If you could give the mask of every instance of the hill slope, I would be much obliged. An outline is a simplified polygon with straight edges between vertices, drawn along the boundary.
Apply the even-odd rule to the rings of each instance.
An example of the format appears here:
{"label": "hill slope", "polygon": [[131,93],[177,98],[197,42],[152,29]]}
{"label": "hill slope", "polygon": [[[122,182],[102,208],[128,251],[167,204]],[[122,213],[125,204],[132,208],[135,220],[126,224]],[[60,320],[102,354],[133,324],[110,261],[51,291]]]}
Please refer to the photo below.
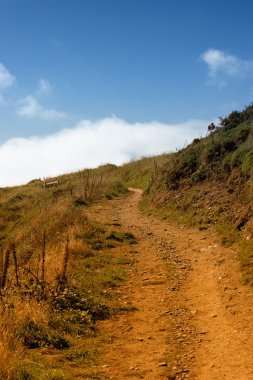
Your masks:
{"label": "hill slope", "polygon": [[253,105],[250,105],[240,112],[234,111],[227,117],[220,119],[220,127],[216,127],[213,123],[209,127],[209,136],[197,139],[185,148],[169,156],[167,162],[157,171],[153,181],[146,191],[146,200],[153,209],[157,209],[166,218],[176,218],[184,223],[198,226],[201,230],[216,225],[221,235],[224,244],[229,244],[236,240],[238,231],[247,239],[241,259],[245,272],[245,280],[252,282],[252,260],[251,253],[253,233],[253,197],[252,177],[253,171]]}
{"label": "hill slope", "polygon": [[[24,186],[0,189],[0,310],[2,318],[0,325],[0,355],[5,358],[0,365],[0,379],[54,379],[85,378],[94,375],[88,373],[90,366],[96,363],[98,352],[93,348],[101,344],[97,327],[97,321],[129,312],[135,308],[122,302],[120,286],[132,271],[128,269],[134,264],[133,271],[145,266],[146,254],[140,255],[143,261],[138,263],[132,255],[138,253],[134,245],[141,241],[149,251],[156,246],[158,254],[165,246],[152,239],[155,231],[147,229],[150,223],[156,225],[161,238],[167,230],[166,219],[175,219],[186,224],[197,226],[202,230],[217,228],[224,245],[229,245],[236,241],[241,243],[240,258],[245,281],[253,285],[253,221],[252,217],[253,129],[253,104],[240,112],[234,112],[222,120],[219,129],[211,123],[208,137],[194,140],[190,145],[175,153],[143,158],[118,167],[108,164],[93,170],[85,170],[48,179],[46,184],[37,179]],[[223,249],[218,249],[219,259],[199,257],[199,252],[216,247],[207,231],[201,243],[202,235],[195,232],[193,240],[192,230],[183,229],[178,235],[178,227],[172,224],[169,228],[173,233],[170,238],[177,247],[179,269],[184,272],[188,267],[183,265],[179,258],[181,250],[187,251],[187,261],[194,257],[195,278],[200,287],[206,273],[202,273],[208,263],[210,272],[220,274],[219,263],[223,263]],[[162,216],[165,223],[141,217],[136,209],[138,197],[124,198],[129,194],[127,186],[142,188],[146,191],[141,203],[144,210]],[[229,269],[235,266],[232,256],[227,258],[226,272],[229,279]],[[217,297],[220,312],[223,316],[222,288]],[[217,278],[211,285],[212,292],[216,292]],[[138,216],[134,225],[130,224],[134,215]],[[172,268],[175,258],[172,253],[170,257]],[[166,247],[174,253],[168,240]],[[235,269],[232,283],[237,282]],[[151,282],[151,287],[164,284]],[[142,281],[137,291],[142,294]],[[127,220],[123,218],[124,210],[127,214]],[[184,233],[189,237],[184,243]],[[145,282],[145,269],[142,274]],[[211,243],[206,247],[209,237]],[[152,240],[147,244],[147,237]],[[175,294],[175,302],[179,301]],[[150,273],[154,270],[149,266]],[[213,336],[217,335],[214,328]],[[147,308],[150,303],[147,298]]]}

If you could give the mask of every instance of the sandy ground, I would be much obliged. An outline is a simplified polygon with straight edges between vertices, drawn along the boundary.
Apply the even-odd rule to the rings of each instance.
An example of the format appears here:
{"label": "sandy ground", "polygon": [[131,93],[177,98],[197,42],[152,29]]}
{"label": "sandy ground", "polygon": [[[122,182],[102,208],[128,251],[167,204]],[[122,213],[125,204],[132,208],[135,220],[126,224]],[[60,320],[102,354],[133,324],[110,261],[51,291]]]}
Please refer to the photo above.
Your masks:
{"label": "sandy ground", "polygon": [[253,380],[253,291],[240,283],[240,270],[234,249],[221,247],[215,235],[207,231],[200,231],[184,227],[141,214],[137,206],[142,193],[136,189],[131,196],[124,199],[115,199],[95,207],[93,216],[102,222],[110,220],[122,224],[125,230],[131,230],[138,237],[138,242],[132,254],[136,262],[127,269],[127,281],[118,290],[119,298],[127,305],[136,307],[136,311],[127,312],[107,321],[100,322],[100,328],[107,332],[109,338],[100,346],[102,364],[92,369],[103,379],[155,379],[238,380]]}

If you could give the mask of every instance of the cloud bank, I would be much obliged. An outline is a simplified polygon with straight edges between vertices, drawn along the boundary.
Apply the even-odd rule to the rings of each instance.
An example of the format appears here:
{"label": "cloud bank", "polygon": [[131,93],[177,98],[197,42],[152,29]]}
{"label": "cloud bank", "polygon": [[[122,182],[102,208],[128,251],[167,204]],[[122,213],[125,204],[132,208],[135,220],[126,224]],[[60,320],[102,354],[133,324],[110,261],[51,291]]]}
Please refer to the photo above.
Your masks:
{"label": "cloud bank", "polygon": [[211,82],[218,84],[221,87],[226,85],[226,78],[236,77],[242,79],[246,78],[253,77],[253,60],[243,60],[233,55],[228,54],[220,50],[214,49],[209,49],[201,55],[201,59],[208,65],[208,74]]}
{"label": "cloud bank", "polygon": [[25,183],[35,178],[50,176],[73,171],[89,167],[95,167],[101,164],[108,163],[121,164],[135,158],[146,155],[154,155],[174,150],[184,145],[186,141],[190,142],[194,138],[206,133],[206,128],[210,121],[198,120],[190,120],[181,124],[164,124],[157,122],[131,124],[116,117],[111,117],[94,122],[82,120],[72,129],[64,129],[56,134],[44,137],[18,138],[10,139],[0,146],[0,186],[10,186]]}

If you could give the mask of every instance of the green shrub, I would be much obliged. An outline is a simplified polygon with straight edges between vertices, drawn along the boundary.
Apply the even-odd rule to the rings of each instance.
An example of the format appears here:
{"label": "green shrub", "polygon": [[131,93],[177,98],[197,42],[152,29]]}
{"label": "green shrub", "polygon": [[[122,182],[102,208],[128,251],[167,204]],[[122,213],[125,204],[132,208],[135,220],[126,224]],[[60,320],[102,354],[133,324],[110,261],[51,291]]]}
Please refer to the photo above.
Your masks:
{"label": "green shrub", "polygon": [[241,166],[243,162],[245,157],[249,151],[249,149],[247,146],[243,145],[242,145],[234,152],[233,153],[230,158],[230,164],[231,168],[237,167]]}
{"label": "green shrub", "polygon": [[119,181],[114,181],[116,182],[111,182],[107,187],[107,189],[105,193],[105,197],[108,199],[112,199],[112,197],[116,197],[120,195],[128,193],[128,189],[124,184],[123,182]]}
{"label": "green shrub", "polygon": [[136,243],[136,239],[134,235],[130,232],[129,231],[125,232],[117,232],[113,231],[107,235],[106,239],[109,240],[114,240],[118,242],[125,242],[129,244],[134,244]]}
{"label": "green shrub", "polygon": [[28,320],[28,321],[21,325],[18,330],[16,336],[22,340],[25,347],[29,348],[48,347],[48,346],[53,347],[60,349],[69,348],[69,342],[59,334],[55,332],[50,331],[47,327],[32,320]]}
{"label": "green shrub", "polygon": [[238,131],[235,136],[235,140],[238,145],[239,145],[245,142],[247,139],[251,130],[252,129],[248,126],[246,126],[242,128],[238,130]]}
{"label": "green shrub", "polygon": [[[95,321],[101,319],[107,319],[110,315],[110,311],[109,307],[105,305],[100,301],[95,299],[91,296],[87,296],[87,294],[78,292],[78,289],[72,288],[66,288],[62,291],[59,291],[52,294],[51,303],[52,307],[56,310],[64,311],[73,310],[78,310],[82,312],[86,312],[85,317],[85,321]],[[83,318],[84,314],[80,313],[78,318]]]}
{"label": "green shrub", "polygon": [[242,165],[242,174],[247,178],[249,178],[251,174],[253,167],[253,150],[250,150],[245,156]]}
{"label": "green shrub", "polygon": [[75,206],[86,206],[90,203],[88,201],[81,198],[77,198],[74,202]]}

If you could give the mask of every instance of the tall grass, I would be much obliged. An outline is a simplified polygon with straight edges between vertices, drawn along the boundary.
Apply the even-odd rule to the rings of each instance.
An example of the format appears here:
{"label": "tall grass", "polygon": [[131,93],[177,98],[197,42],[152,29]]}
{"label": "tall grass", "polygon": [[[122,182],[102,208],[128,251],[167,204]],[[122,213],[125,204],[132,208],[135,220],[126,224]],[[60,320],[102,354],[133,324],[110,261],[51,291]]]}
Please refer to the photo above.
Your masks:
{"label": "tall grass", "polygon": [[154,175],[157,174],[157,168],[161,166],[169,160],[170,154],[163,154],[158,156],[148,157],[144,157],[138,160],[134,160],[119,167],[117,169],[114,173],[120,179],[129,187],[133,187],[140,188],[146,190],[154,179]]}
{"label": "tall grass", "polygon": [[[109,236],[121,236],[122,232],[110,231],[87,218],[87,207],[94,202],[126,194],[127,189],[117,172],[118,168],[113,165],[107,165],[90,172],[84,171],[69,174],[59,177],[59,187],[43,189],[41,181],[37,180],[20,187],[0,189],[0,285],[1,289],[0,302],[1,323],[0,330],[0,354],[5,360],[0,365],[0,379],[17,379],[21,380],[33,378],[53,379],[53,370],[42,371],[40,364],[40,356],[36,354],[36,348],[43,348],[67,351],[69,356],[76,346],[84,343],[89,337],[95,339],[95,320],[107,318],[121,309],[113,295],[113,291],[125,278],[121,268],[123,265],[119,259],[118,253],[122,244],[130,247],[130,242],[126,239],[111,240]],[[35,353],[32,362],[26,362],[32,347]],[[67,378],[68,369],[63,369],[59,378]],[[89,346],[89,352],[92,352],[92,341]]]}

